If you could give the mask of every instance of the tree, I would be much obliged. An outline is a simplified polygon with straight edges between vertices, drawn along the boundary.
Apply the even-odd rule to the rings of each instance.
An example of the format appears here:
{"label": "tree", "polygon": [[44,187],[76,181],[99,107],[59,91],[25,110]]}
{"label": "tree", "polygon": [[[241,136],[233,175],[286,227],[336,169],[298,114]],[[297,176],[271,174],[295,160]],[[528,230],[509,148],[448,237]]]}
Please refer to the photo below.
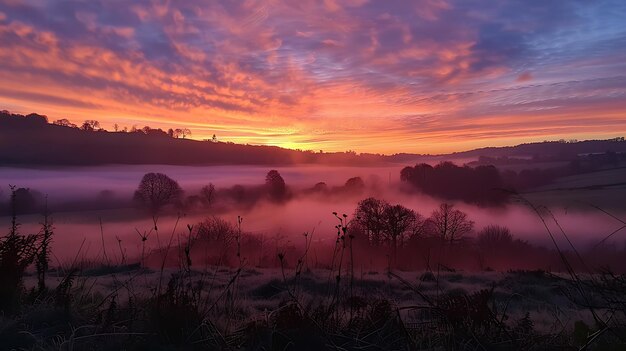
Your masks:
{"label": "tree", "polygon": [[80,129],[86,131],[92,131],[99,130],[100,128],[100,124],[98,121],[94,120],[85,120],[83,124],[81,125]]}
{"label": "tree", "polygon": [[357,193],[363,191],[365,187],[365,184],[361,177],[354,177],[347,180],[343,188],[349,192]]}
{"label": "tree", "polygon": [[191,136],[191,132],[189,129],[185,128],[178,128],[174,130],[173,131],[173,136],[176,138],[182,137],[184,140],[187,136]]}
{"label": "tree", "polygon": [[286,195],[286,186],[284,180],[280,174],[277,170],[271,170],[267,173],[265,183],[267,188],[270,196],[272,200],[276,201],[280,201],[284,199]]}
{"label": "tree", "polygon": [[26,120],[34,124],[36,124],[43,125],[48,123],[48,117],[44,115],[40,115],[35,113],[32,113],[25,116],[24,117]]}
{"label": "tree", "polygon": [[506,227],[495,225],[489,225],[480,231],[477,236],[477,242],[478,246],[484,249],[496,249],[505,247],[513,243],[513,237],[509,229]]}
{"label": "tree", "polygon": [[63,118],[55,121],[52,123],[55,125],[67,127],[73,128],[77,128],[77,125],[73,123],[72,123],[67,119]]}
{"label": "tree", "polygon": [[32,213],[37,211],[41,209],[42,195],[38,192],[29,188],[19,188],[12,191],[12,199],[14,208],[17,214],[21,214]]}
{"label": "tree", "polygon": [[202,188],[200,192],[202,202],[206,205],[204,206],[210,207],[214,199],[215,193],[215,186],[211,183],[209,183],[209,184],[203,187]]}
{"label": "tree", "polygon": [[386,238],[392,249],[393,256],[395,257],[398,246],[403,244],[405,240],[414,233],[417,228],[420,221],[420,216],[414,211],[399,204],[395,205],[389,205],[385,206],[383,211],[384,221],[384,226]]}
{"label": "tree", "polygon": [[443,240],[453,243],[460,240],[464,235],[472,231],[474,223],[473,221],[469,220],[467,214],[459,210],[454,209],[452,204],[442,203],[438,209],[433,212],[429,220],[433,225],[436,236],[437,235]]}
{"label": "tree", "polygon": [[389,206],[385,201],[370,197],[359,202],[354,217],[356,218],[356,222],[366,231],[370,242],[374,246],[378,246],[382,244],[382,234],[385,227],[384,211],[386,206]]}
{"label": "tree", "polygon": [[324,182],[318,182],[313,186],[312,191],[318,193],[324,193],[328,191],[328,187],[326,183]]}
{"label": "tree", "polygon": [[157,213],[163,206],[178,202],[181,198],[183,191],[177,182],[166,175],[161,173],[148,173],[143,176],[133,198],[148,207],[153,214]]}

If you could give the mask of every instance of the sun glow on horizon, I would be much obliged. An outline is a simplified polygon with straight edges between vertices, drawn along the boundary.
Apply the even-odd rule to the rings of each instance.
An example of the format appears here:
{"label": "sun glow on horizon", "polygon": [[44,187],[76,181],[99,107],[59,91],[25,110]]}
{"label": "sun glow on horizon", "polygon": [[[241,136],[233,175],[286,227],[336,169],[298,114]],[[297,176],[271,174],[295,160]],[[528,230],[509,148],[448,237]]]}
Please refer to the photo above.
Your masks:
{"label": "sun glow on horizon", "polygon": [[[509,145],[540,140],[610,138],[626,134],[626,56],[626,47],[622,44],[626,30],[626,4],[612,0],[575,5],[568,1],[555,1],[548,4],[512,2],[490,7],[488,1],[471,5],[458,1],[379,3],[363,1],[336,2],[267,2],[224,3],[195,0],[164,5],[140,2],[127,7],[96,0],[88,5],[73,0],[60,4],[50,1],[28,3],[0,1],[0,108],[19,113],[47,114],[51,120],[66,118],[78,124],[87,119],[98,119],[104,128],[122,127],[189,128],[195,140],[211,139],[214,133],[218,140],[316,151],[353,151],[369,153],[445,153],[486,146]],[[523,14],[533,13],[532,22]]]}

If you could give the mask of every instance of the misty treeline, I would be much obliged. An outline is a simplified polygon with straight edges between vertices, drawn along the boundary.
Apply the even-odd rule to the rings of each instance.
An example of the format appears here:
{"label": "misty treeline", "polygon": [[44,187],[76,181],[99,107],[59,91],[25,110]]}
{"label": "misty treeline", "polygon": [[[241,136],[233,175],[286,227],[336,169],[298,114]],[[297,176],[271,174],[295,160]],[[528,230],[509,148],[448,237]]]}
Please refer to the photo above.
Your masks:
{"label": "misty treeline", "polygon": [[[343,222],[335,227],[335,235],[329,238],[329,228],[315,228],[300,235],[296,233],[252,233],[245,230],[246,221],[233,222],[216,215],[209,216],[201,222],[192,224],[188,237],[179,240],[185,243],[191,259],[197,264],[237,266],[242,256],[249,265],[264,268],[294,268],[302,264],[301,259],[305,252],[309,252],[308,267],[312,269],[327,269],[335,264],[339,251],[349,252],[350,256],[343,259],[344,269],[351,268],[362,270],[397,269],[406,270],[440,270],[448,271],[461,270],[480,271],[522,269],[540,269],[554,271],[567,271],[561,259],[566,256],[571,262],[574,269],[583,271],[587,268],[579,259],[596,267],[610,267],[617,272],[622,273],[626,248],[608,244],[585,248],[565,249],[560,253],[553,248],[537,246],[518,238],[501,222],[478,228],[468,214],[449,203],[442,203],[431,211],[423,214],[398,204],[391,204],[376,198],[367,198],[358,202],[352,214],[333,214]],[[144,259],[148,265],[155,264],[165,256],[170,258],[169,264],[175,264],[177,255],[174,250],[170,255],[163,252],[153,252]]]}
{"label": "misty treeline", "polygon": [[475,168],[465,166],[461,167],[449,162],[443,162],[433,167],[424,163],[411,167],[402,168],[400,177],[402,181],[411,184],[424,193],[438,198],[463,200],[467,202],[490,205],[496,205],[504,203],[508,198],[508,194],[505,190],[505,182],[499,170],[493,166],[479,166]]}
{"label": "misty treeline", "polygon": [[[191,213],[205,210],[209,208],[217,212],[235,209],[245,210],[250,209],[261,201],[267,201],[279,204],[289,201],[298,196],[330,197],[357,196],[363,193],[366,188],[365,183],[359,176],[348,178],[344,184],[339,186],[329,186],[323,182],[319,182],[310,187],[297,191],[288,186],[280,173],[276,170],[270,170],[259,185],[244,185],[238,184],[228,187],[218,188],[210,182],[200,188],[193,191],[187,191],[180,186],[178,182],[167,175],[162,173],[148,173],[143,176],[132,197],[107,189],[100,190],[93,199],[72,200],[67,199],[62,202],[47,203],[45,195],[40,190],[23,187],[16,188],[14,201],[17,214],[28,214],[41,213],[45,207],[55,211],[65,211],[110,209],[134,207],[146,209],[151,213],[155,214],[163,210],[172,213],[177,211]],[[0,214],[8,215],[11,211],[11,200],[0,187]]]}
{"label": "misty treeline", "polygon": [[[178,210],[192,211],[196,209],[208,208],[217,203],[222,208],[230,208],[249,209],[257,203],[264,200],[279,204],[287,202],[298,195],[288,186],[280,173],[276,170],[271,170],[266,174],[264,184],[243,186],[238,184],[230,187],[217,189],[214,184],[210,183],[202,187],[199,192],[186,196],[183,190],[177,182],[166,175],[161,173],[149,173],[143,176],[133,198],[136,204],[141,205],[148,209],[154,214],[169,204]],[[359,177],[352,177],[347,179],[344,185],[329,187],[323,182],[318,182],[314,186],[302,190],[303,195],[335,196],[358,195],[366,189],[365,182]]]}
{"label": "misty treeline", "polygon": [[411,185],[416,189],[430,196],[450,200],[460,200],[468,203],[486,206],[497,206],[505,204],[514,195],[540,186],[549,185],[559,178],[621,167],[626,166],[626,153],[618,153],[609,151],[604,153],[580,156],[564,165],[545,168],[533,168],[532,163],[526,163],[530,168],[517,171],[509,169],[502,170],[492,165],[480,164],[474,167],[467,165],[459,166],[447,161],[441,162],[434,166],[424,163],[406,167],[401,170],[400,177],[401,181]]}
{"label": "misty treeline", "polygon": [[[243,255],[260,267],[275,267],[279,264],[293,268],[304,249],[316,251],[314,268],[327,268],[338,247],[349,248],[351,253],[357,255],[350,258],[351,265],[357,264],[368,269],[390,268],[415,269],[432,269],[441,265],[474,270],[505,269],[564,269],[557,252],[551,249],[536,246],[515,237],[508,228],[499,223],[477,229],[468,214],[456,208],[454,204],[445,202],[428,213],[420,213],[401,204],[393,204],[381,199],[370,197],[358,202],[353,214],[341,216],[334,214],[342,223],[336,227],[337,234],[335,243],[322,240],[308,242],[313,233],[305,233],[304,244],[279,234],[251,234],[241,230],[241,223],[231,223],[217,216],[217,212],[202,222],[193,225],[188,240],[197,258],[200,254],[204,263],[217,264],[233,264]],[[148,173],[142,179],[134,197],[138,204],[147,209],[154,219],[170,205],[170,210],[182,208],[183,191],[176,181],[161,173]],[[293,196],[279,172],[271,169],[267,174],[263,185],[248,188],[254,195],[243,203],[263,199],[280,204]],[[588,250],[565,252],[564,255],[582,254],[587,261],[619,268],[626,249],[604,245]],[[241,201],[232,191],[240,185],[218,191],[211,183],[201,189],[199,194],[187,197],[187,210],[192,200],[194,205],[208,207],[215,206],[216,202],[232,200]],[[308,190],[328,197],[333,195],[359,197],[365,185],[358,176],[347,180],[344,186],[329,188],[320,182]]]}
{"label": "misty treeline", "polygon": [[[360,262],[363,266],[382,267],[390,265],[407,269],[432,268],[434,262],[446,261],[450,265],[480,269],[509,267],[526,268],[547,268],[558,269],[560,265],[554,251],[534,246],[523,240],[515,239],[509,229],[498,223],[486,228],[476,228],[470,216],[447,201],[431,211],[420,213],[401,204],[390,203],[381,198],[369,197],[357,202],[353,213],[346,217],[345,235],[336,236],[342,245],[347,245],[369,259]],[[220,213],[248,210],[261,201],[267,201],[279,205],[275,211],[280,211],[280,205],[297,196],[277,170],[269,170],[262,184],[246,186],[237,185],[220,189],[210,182],[194,192],[187,194],[177,181],[162,173],[147,173],[141,178],[132,198],[117,200],[114,194],[109,191],[101,191],[96,201],[111,201],[113,205],[135,206],[156,220],[161,214],[174,215],[178,213],[208,213],[213,214],[199,225],[195,224],[193,238],[206,240],[216,255],[225,250],[230,252],[219,257],[227,261],[231,258],[236,226],[219,218]],[[287,239],[269,234],[268,238],[245,233],[240,237],[242,246],[261,266],[270,266],[277,263],[277,251]],[[13,188],[5,204],[5,209],[16,214],[35,213],[59,209],[47,205],[47,198],[39,192],[26,188]],[[301,191],[304,196],[316,196],[321,199],[343,198],[348,197],[357,201],[365,192],[366,185],[360,177],[351,177],[343,185],[330,187],[321,182]],[[590,261],[600,257],[608,266],[620,262],[621,248],[608,252],[604,246],[590,253]],[[319,249],[317,266],[322,267],[327,264],[329,251],[327,242],[315,242]],[[293,247],[286,248],[285,263],[294,264],[290,260],[298,256],[288,252],[301,250],[301,245],[292,242]],[[496,179],[497,171],[494,167],[481,167],[483,179]],[[426,169],[433,171],[442,168],[473,172],[472,168],[460,167],[447,164]],[[471,177],[465,176],[465,184],[470,185]],[[307,216],[304,208],[301,216]]]}

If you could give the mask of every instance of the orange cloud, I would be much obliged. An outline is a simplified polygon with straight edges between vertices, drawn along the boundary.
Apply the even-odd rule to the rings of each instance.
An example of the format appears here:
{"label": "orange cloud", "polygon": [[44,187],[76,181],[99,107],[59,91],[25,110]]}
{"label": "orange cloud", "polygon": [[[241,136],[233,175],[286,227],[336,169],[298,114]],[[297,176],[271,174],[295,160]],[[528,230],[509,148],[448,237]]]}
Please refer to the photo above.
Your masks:
{"label": "orange cloud", "polygon": [[[188,1],[177,3],[140,2],[125,10],[100,0],[93,0],[98,10],[71,0],[60,5],[44,1],[36,4],[0,3],[0,107],[25,112],[47,113],[51,119],[71,118],[76,124],[85,119],[99,119],[104,127],[142,125],[165,128],[185,126],[193,130],[193,137],[201,139],[217,134],[221,140],[329,151],[350,149],[365,152],[446,152],[488,145],[500,145],[553,138],[613,137],[625,133],[626,78],[618,73],[626,71],[623,46],[597,45],[596,35],[580,36],[576,46],[565,44],[569,33],[592,33],[594,26],[583,11],[593,3],[578,8],[562,2],[526,5],[513,3],[476,9],[457,1],[392,2],[350,1],[250,1],[234,3]],[[606,20],[605,43],[619,43],[620,23]],[[533,6],[534,22],[530,23],[522,15],[526,6]],[[578,23],[564,21],[554,13],[579,17]]]}

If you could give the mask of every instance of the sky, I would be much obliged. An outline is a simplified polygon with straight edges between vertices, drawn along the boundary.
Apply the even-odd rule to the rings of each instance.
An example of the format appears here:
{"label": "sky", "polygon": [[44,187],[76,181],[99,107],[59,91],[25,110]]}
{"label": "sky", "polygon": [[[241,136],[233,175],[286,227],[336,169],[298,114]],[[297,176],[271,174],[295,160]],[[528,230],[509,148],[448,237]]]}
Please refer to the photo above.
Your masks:
{"label": "sky", "polygon": [[312,150],[384,153],[444,153],[486,146],[512,145],[527,142],[560,139],[599,139],[626,135],[626,0],[422,0],[226,1],[0,0],[0,108],[19,113],[38,112],[52,120],[66,118],[77,124],[87,119],[98,119],[104,128],[112,130],[115,123],[122,127],[189,128],[197,140],[217,135],[218,140]]}

